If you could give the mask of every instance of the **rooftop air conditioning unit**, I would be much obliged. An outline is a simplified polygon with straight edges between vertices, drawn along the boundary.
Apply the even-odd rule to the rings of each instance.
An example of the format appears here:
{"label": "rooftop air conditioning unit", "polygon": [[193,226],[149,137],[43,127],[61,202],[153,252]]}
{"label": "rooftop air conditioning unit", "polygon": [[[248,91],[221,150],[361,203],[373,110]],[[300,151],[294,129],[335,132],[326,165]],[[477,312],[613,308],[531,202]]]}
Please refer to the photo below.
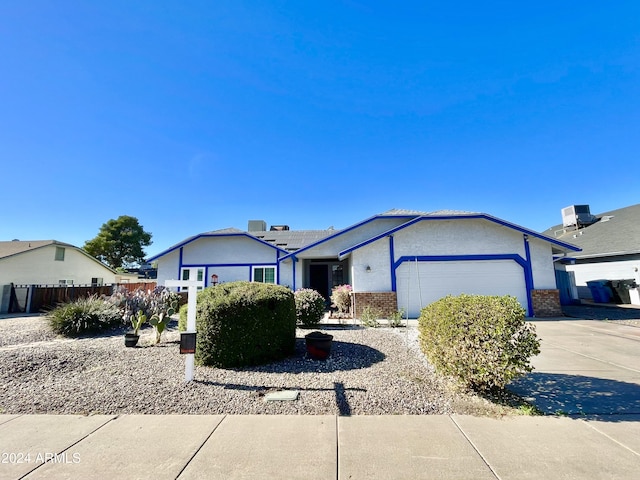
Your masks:
{"label": "rooftop air conditioning unit", "polygon": [[248,230],[249,232],[260,231],[266,231],[267,227],[266,221],[262,220],[249,220],[248,223]]}
{"label": "rooftop air conditioning unit", "polygon": [[578,227],[590,225],[597,222],[597,217],[591,214],[589,205],[574,205],[562,209],[563,227],[569,227],[574,226]]}

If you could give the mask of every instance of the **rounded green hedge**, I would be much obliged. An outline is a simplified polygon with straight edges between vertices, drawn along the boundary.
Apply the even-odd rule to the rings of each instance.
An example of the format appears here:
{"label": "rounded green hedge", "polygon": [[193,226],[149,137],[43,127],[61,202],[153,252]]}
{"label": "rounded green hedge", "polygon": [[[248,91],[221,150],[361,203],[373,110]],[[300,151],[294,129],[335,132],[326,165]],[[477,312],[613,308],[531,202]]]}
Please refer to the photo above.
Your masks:
{"label": "rounded green hedge", "polygon": [[423,352],[440,373],[456,377],[466,386],[476,390],[488,390],[496,388],[502,388],[513,379],[531,370],[530,357],[538,354],[540,345],[533,325],[525,321],[525,311],[514,296],[487,296],[463,294],[459,296],[447,296],[423,308],[419,320],[420,341]]}
{"label": "rounded green hedge", "polygon": [[295,347],[296,313],[294,295],[290,289],[278,285],[249,282],[230,282],[206,288],[198,294],[197,305],[197,345],[195,359],[198,364],[225,368],[260,364],[284,358],[294,353]]}

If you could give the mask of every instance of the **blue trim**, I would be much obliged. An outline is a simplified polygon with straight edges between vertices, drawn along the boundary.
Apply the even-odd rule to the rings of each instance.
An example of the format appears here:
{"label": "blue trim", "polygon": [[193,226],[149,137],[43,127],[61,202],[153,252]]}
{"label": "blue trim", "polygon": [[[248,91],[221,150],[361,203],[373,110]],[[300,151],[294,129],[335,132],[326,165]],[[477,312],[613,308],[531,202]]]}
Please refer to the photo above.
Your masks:
{"label": "blue trim", "polygon": [[353,225],[342,230],[337,231],[336,233],[297,250],[293,253],[288,253],[283,259],[293,256],[310,249],[316,246],[349,232],[362,226],[373,221],[381,219],[392,219],[415,218],[415,215],[376,215]]}
{"label": "blue trim", "polygon": [[403,256],[393,263],[392,272],[392,286],[396,285],[396,271],[402,263],[413,261],[423,262],[442,261],[481,261],[510,260],[514,261],[523,268],[525,280],[525,285],[527,296],[527,314],[531,316],[533,311],[532,307],[531,292],[533,288],[533,283],[530,258],[524,260],[519,254],[479,254],[475,255],[444,255],[422,256]]}
{"label": "blue trim", "polygon": [[527,261],[517,254],[472,254],[470,255],[441,255],[419,256],[401,256],[394,264],[394,269],[396,269],[403,263],[409,261],[429,262],[430,261],[475,261],[498,260],[513,260],[525,269]]}
{"label": "blue trim", "polygon": [[181,276],[181,274],[183,266],[183,251],[182,247],[180,247],[179,254],[179,262],[177,278],[180,280],[182,279]]}
{"label": "blue trim", "polygon": [[523,237],[526,258],[525,281],[527,289],[527,293],[528,313],[530,316],[534,314],[533,309],[532,293],[531,293],[534,288],[534,284],[531,258],[530,247],[527,234],[526,233]]}
{"label": "blue trim", "polygon": [[464,215],[432,216],[422,216],[414,218],[407,222],[392,229],[377,235],[367,240],[342,251],[338,253],[338,258],[342,258],[353,251],[410,226],[416,223],[426,220],[430,221],[435,220],[450,220],[473,219],[480,219],[490,221],[540,239],[556,245],[567,250],[581,251],[582,249],[573,245],[563,242],[557,240],[519,226],[485,214],[468,214]]}
{"label": "blue trim", "polygon": [[294,293],[295,292],[296,288],[296,264],[298,260],[294,255],[292,258],[292,265],[293,279],[292,283]]}
{"label": "blue trim", "polygon": [[397,293],[397,285],[395,273],[395,260],[394,243],[394,239],[393,235],[389,235],[389,240],[390,265],[391,270],[390,274],[392,286],[392,291]]}
{"label": "blue trim", "polygon": [[255,262],[251,263],[244,263],[222,264],[185,264],[182,266],[186,268],[207,267],[243,267],[250,266],[248,267],[259,266],[271,266],[276,267],[279,265],[275,263],[263,262]]}
{"label": "blue trim", "polygon": [[176,245],[148,259],[147,262],[151,262],[176,250],[184,246],[201,238],[226,237],[241,237],[243,236],[256,241],[262,244],[270,247],[283,254],[287,254],[288,252],[270,243],[260,239],[246,232],[237,232],[239,233],[211,234],[206,234],[208,233],[201,234],[191,237]]}

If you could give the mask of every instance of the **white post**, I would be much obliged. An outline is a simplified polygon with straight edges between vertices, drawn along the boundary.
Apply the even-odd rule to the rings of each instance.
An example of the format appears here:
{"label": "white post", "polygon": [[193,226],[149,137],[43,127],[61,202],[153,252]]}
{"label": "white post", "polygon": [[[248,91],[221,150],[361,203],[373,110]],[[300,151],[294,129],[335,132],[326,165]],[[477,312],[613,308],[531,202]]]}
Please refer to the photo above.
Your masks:
{"label": "white post", "polygon": [[[204,281],[187,281],[165,280],[165,287],[179,287],[183,288],[188,287],[187,320],[187,333],[196,333],[196,303],[198,287],[204,287]],[[189,382],[193,380],[195,359],[194,354],[186,354],[185,359],[185,381]]]}

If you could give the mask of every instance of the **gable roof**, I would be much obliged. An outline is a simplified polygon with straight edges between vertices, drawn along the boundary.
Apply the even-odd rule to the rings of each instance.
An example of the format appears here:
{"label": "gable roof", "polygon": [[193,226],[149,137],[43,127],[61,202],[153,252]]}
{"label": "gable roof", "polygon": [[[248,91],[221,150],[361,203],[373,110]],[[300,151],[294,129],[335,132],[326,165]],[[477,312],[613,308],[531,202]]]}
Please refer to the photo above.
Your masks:
{"label": "gable roof", "polygon": [[578,229],[570,227],[565,227],[561,224],[549,228],[545,233],[559,240],[570,242],[580,247],[583,251],[578,255],[571,255],[575,258],[588,258],[635,254],[640,254],[640,203],[596,215],[598,221],[591,225]]}
{"label": "gable roof", "polygon": [[548,242],[560,249],[564,251],[580,251],[579,247],[541,234],[512,223],[500,219],[484,213],[475,213],[456,211],[450,211],[442,210],[414,218],[405,223],[387,231],[379,234],[365,241],[339,252],[339,258],[343,258],[353,251],[410,226],[418,222],[425,221],[441,220],[464,219],[483,219],[506,227],[520,232],[526,235],[532,236]]}
{"label": "gable roof", "polygon": [[61,246],[75,248],[73,245],[53,240],[22,241],[14,240],[12,241],[0,241],[0,259],[8,257],[36,249],[51,245]]}
{"label": "gable roof", "polygon": [[[308,239],[313,239],[317,237],[309,232],[319,232],[317,231],[288,231],[248,232],[231,227],[208,232],[192,236],[153,256],[146,259],[147,262],[151,262],[176,250],[191,242],[201,238],[214,237],[246,237],[280,251],[284,255],[291,253],[285,249],[288,247],[295,249],[301,247],[295,247]],[[332,233],[329,229],[327,232]]]}
{"label": "gable roof", "polygon": [[12,241],[0,241],[0,260],[6,258],[53,245],[73,249],[77,251],[85,256],[113,273],[117,273],[116,271],[89,254],[84,250],[71,244],[66,243],[54,240],[19,241],[17,239]]}
{"label": "gable roof", "polygon": [[453,210],[440,210],[432,212],[423,212],[414,210],[392,209],[383,213],[375,215],[359,222],[344,229],[336,230],[290,230],[256,231],[247,232],[234,228],[221,229],[192,236],[156,255],[147,259],[149,263],[191,242],[204,237],[229,236],[245,236],[270,246],[280,251],[283,255],[280,260],[296,256],[297,254],[356,229],[366,224],[379,219],[403,218],[408,221],[396,227],[339,253],[341,257],[356,249],[421,220],[434,220],[470,218],[482,218],[546,241],[565,251],[580,251],[580,248],[565,242],[539,233],[482,213]]}

